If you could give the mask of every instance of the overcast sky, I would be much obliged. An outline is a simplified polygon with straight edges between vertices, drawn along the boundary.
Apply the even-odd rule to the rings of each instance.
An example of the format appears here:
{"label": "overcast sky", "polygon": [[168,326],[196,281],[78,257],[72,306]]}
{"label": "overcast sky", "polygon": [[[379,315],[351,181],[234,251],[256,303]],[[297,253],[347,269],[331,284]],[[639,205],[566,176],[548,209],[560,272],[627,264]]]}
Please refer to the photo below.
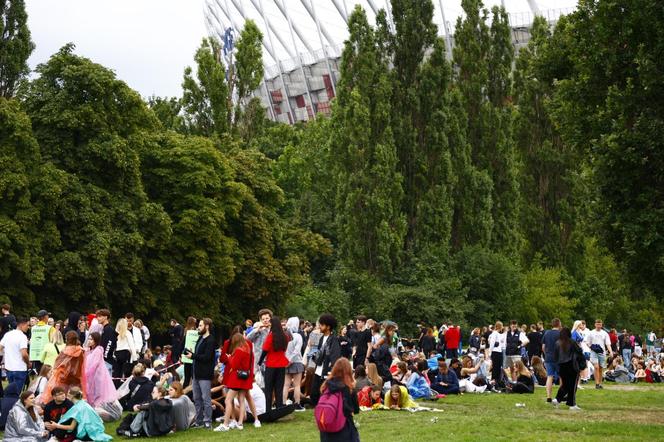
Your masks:
{"label": "overcast sky", "polygon": [[[180,96],[183,69],[193,63],[193,55],[201,40],[207,33],[204,17],[205,0],[26,0],[30,28],[36,47],[29,61],[31,67],[44,62],[64,44],[74,42],[77,53],[114,70],[118,76],[145,97],[154,94],[162,96]],[[329,0],[314,0],[321,21],[341,44],[345,37],[345,25]],[[310,44],[316,49],[321,47],[315,32],[315,25],[309,20],[300,0],[285,0],[294,22],[298,23],[306,33],[312,32]],[[288,25],[274,5],[274,0],[263,0],[267,15],[285,35],[289,42]],[[447,21],[454,22],[460,10],[460,0],[443,0]],[[536,0],[541,9],[570,7],[575,4],[577,0]],[[517,13],[529,10],[527,0],[504,0],[509,12]],[[250,0],[236,0],[248,15],[257,14]],[[485,5],[500,4],[500,0],[484,0]],[[386,0],[373,0],[381,8]],[[280,51],[277,56],[287,58],[285,51]],[[236,9],[234,19],[242,21]],[[218,0],[231,5],[233,0]],[[355,0],[346,0],[350,8]],[[275,62],[265,58],[268,65]],[[440,1],[433,1],[437,9]]]}

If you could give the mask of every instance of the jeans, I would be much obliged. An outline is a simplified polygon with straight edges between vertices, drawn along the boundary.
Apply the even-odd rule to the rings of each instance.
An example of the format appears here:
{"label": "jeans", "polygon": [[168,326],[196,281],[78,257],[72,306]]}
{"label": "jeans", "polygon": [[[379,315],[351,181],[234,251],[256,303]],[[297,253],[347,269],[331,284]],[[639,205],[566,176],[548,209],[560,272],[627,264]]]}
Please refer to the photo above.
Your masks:
{"label": "jeans", "polygon": [[105,366],[108,371],[109,375],[111,376],[113,375],[112,371],[113,369],[113,365],[111,363],[104,361]]}
{"label": "jeans", "polygon": [[629,366],[631,359],[632,352],[631,349],[623,349],[622,351],[623,363],[626,367]]}
{"label": "jeans", "polygon": [[196,413],[195,423],[200,424],[206,424],[211,425],[212,419],[211,390],[211,380],[201,380],[194,378],[192,381],[193,394]]}
{"label": "jeans", "polygon": [[7,375],[8,383],[18,382],[21,386],[21,390],[22,390],[27,378],[28,372],[26,371],[7,371]]}

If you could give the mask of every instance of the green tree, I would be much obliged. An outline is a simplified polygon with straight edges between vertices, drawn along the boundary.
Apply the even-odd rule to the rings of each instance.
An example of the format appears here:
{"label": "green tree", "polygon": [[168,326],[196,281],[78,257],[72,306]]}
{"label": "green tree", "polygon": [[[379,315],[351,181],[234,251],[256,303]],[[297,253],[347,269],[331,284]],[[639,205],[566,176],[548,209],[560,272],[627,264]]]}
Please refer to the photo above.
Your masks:
{"label": "green tree", "polygon": [[332,149],[337,185],[337,234],[341,259],[352,268],[386,276],[391,275],[400,258],[406,226],[400,208],[403,192],[401,186],[402,178],[397,169],[397,156],[390,123],[390,113],[391,87],[385,66],[377,49],[374,31],[368,23],[365,12],[358,6],[349,19],[350,38],[346,41],[342,57],[341,76],[337,90],[337,104],[333,116],[335,136]]}
{"label": "green tree", "polygon": [[203,40],[194,57],[196,64],[196,79],[191,67],[187,67],[184,72],[182,104],[186,128],[189,133],[197,135],[210,136],[215,135],[220,137],[228,132],[231,114],[229,106],[229,93],[225,68],[221,58],[221,48],[219,42],[212,37]]}
{"label": "green tree", "polygon": [[13,98],[20,81],[26,77],[29,72],[27,61],[35,46],[31,39],[31,35],[27,23],[27,16],[24,0],[0,0],[0,97]]}
{"label": "green tree", "polygon": [[264,71],[262,55],[262,42],[263,36],[260,30],[253,20],[247,20],[236,45],[235,64],[234,62],[235,77],[239,101],[243,102],[253,91],[257,89],[263,79]]}
{"label": "green tree", "polygon": [[661,55],[664,48],[664,4],[651,0],[617,1],[583,1],[569,19],[561,22],[556,30],[558,43],[567,49],[572,67],[571,75],[558,81],[553,116],[565,143],[582,152],[590,161],[596,202],[593,206],[601,239],[620,262],[625,264],[632,281],[662,298],[664,286],[664,209],[661,203],[664,199],[664,90],[663,85],[664,59]]}
{"label": "green tree", "polygon": [[73,45],[67,45],[36,69],[40,76],[26,87],[24,106],[31,119],[34,134],[40,145],[42,157],[46,163],[35,189],[45,232],[50,232],[48,243],[43,244],[43,257],[46,268],[45,282],[34,289],[48,307],[92,309],[96,305],[109,305],[120,310],[131,308],[138,313],[146,313],[155,305],[148,302],[135,302],[144,261],[146,229],[157,230],[165,223],[159,209],[150,205],[143,190],[136,140],[143,132],[156,130],[158,122],[137,93],[115,77],[113,72],[73,53]]}
{"label": "green tree", "polygon": [[33,137],[29,117],[21,110],[18,102],[0,97],[0,168],[4,171],[0,175],[0,276],[2,291],[13,298],[13,308],[21,312],[36,308],[36,299],[31,287],[42,283],[44,279],[45,267],[42,255],[42,241],[48,236],[48,232],[42,232],[39,220],[40,216],[39,208],[35,204],[34,186],[41,173],[41,157],[37,141]]}
{"label": "green tree", "polygon": [[180,99],[173,97],[160,97],[154,95],[148,98],[147,103],[149,107],[153,112],[164,128],[176,131],[182,133],[185,131],[184,122],[181,115],[182,105]]}
{"label": "green tree", "polygon": [[580,253],[578,226],[585,214],[580,211],[581,200],[579,187],[582,186],[583,159],[576,149],[564,142],[548,111],[555,92],[555,81],[568,75],[570,66],[560,54],[560,46],[553,43],[548,21],[542,17],[536,17],[531,32],[532,37],[527,47],[521,50],[516,65],[513,93],[516,106],[514,129],[522,167],[520,187],[523,199],[521,215],[521,227],[525,238],[524,257],[528,263],[540,253],[543,265],[573,267],[574,256]]}
{"label": "green tree", "polygon": [[405,249],[413,254],[425,250],[443,252],[443,257],[447,250],[450,239],[453,201],[451,195],[453,179],[448,132],[457,128],[449,124],[451,109],[450,103],[451,69],[445,58],[444,40],[437,38],[437,28],[433,21],[433,5],[431,1],[411,1],[393,0],[392,11],[396,32],[390,39],[393,58],[392,82],[393,86],[392,125],[399,158],[400,172],[404,178],[403,185],[405,197],[402,204],[408,228],[405,240]]}

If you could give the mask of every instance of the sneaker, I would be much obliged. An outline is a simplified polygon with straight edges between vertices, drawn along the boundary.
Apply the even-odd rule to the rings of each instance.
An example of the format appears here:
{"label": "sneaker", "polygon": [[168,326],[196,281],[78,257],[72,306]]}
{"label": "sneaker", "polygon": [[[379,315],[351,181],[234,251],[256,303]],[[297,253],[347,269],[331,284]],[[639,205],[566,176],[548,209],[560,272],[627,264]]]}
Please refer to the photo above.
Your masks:
{"label": "sneaker", "polygon": [[238,425],[238,424],[235,420],[231,420],[228,425],[229,429],[236,429]]}
{"label": "sneaker", "polygon": [[546,401],[547,403],[551,403],[552,402],[552,398],[547,398]]}
{"label": "sneaker", "polygon": [[582,409],[576,405],[569,407],[569,410],[572,411],[581,411]]}
{"label": "sneaker", "polygon": [[583,386],[579,385],[577,387],[578,390],[584,390],[585,388]]}
{"label": "sneaker", "polygon": [[553,406],[557,408],[559,406],[559,402],[558,400],[554,398],[551,402]]}
{"label": "sneaker", "polygon": [[259,420],[255,420],[254,423],[254,427],[256,428],[260,428],[261,426],[261,422]]}
{"label": "sneaker", "polygon": [[594,386],[596,387],[594,388],[599,390],[603,389],[603,386],[601,384],[597,384]]}
{"label": "sneaker", "polygon": [[294,411],[297,412],[301,412],[305,411],[305,407],[302,406],[302,405],[298,403],[294,405]]}
{"label": "sneaker", "polygon": [[240,431],[243,430],[243,425],[241,424],[236,424],[235,429],[240,430]]}
{"label": "sneaker", "polygon": [[231,429],[230,428],[222,423],[220,425],[216,427],[213,431],[218,432],[227,432]]}
{"label": "sneaker", "polygon": [[446,395],[444,394],[437,394],[436,397],[437,399],[441,399],[446,398]]}
{"label": "sneaker", "polygon": [[212,428],[211,423],[205,423],[203,426],[204,429],[209,430]]}
{"label": "sneaker", "polygon": [[202,423],[195,422],[197,423],[193,423],[190,427],[192,429],[200,428],[204,426],[203,425]]}
{"label": "sneaker", "polygon": [[215,422],[219,423],[223,422],[224,418],[223,414],[222,416],[217,417],[215,420]]}

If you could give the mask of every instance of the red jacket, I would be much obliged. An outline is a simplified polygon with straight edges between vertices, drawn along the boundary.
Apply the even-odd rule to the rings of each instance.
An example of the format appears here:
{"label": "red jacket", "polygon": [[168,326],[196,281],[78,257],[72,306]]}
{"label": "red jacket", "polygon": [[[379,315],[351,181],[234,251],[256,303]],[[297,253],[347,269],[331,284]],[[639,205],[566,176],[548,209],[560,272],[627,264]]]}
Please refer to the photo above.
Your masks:
{"label": "red jacket", "polygon": [[381,397],[374,403],[371,397],[372,386],[364,386],[358,393],[358,398],[359,406],[366,407],[372,407],[376,403],[381,404],[382,402]]}
{"label": "red jacket", "polygon": [[[246,390],[250,390],[252,387],[254,375],[253,352],[252,348],[247,341],[243,345],[236,348],[232,355],[229,356],[223,351],[220,358],[224,365],[224,369],[223,384],[228,388]],[[248,379],[240,379],[236,373],[240,370],[250,372]]]}
{"label": "red jacket", "polygon": [[460,331],[458,327],[451,327],[447,329],[444,336],[446,344],[446,349],[453,350],[451,349],[456,349],[459,347],[460,335]]}

